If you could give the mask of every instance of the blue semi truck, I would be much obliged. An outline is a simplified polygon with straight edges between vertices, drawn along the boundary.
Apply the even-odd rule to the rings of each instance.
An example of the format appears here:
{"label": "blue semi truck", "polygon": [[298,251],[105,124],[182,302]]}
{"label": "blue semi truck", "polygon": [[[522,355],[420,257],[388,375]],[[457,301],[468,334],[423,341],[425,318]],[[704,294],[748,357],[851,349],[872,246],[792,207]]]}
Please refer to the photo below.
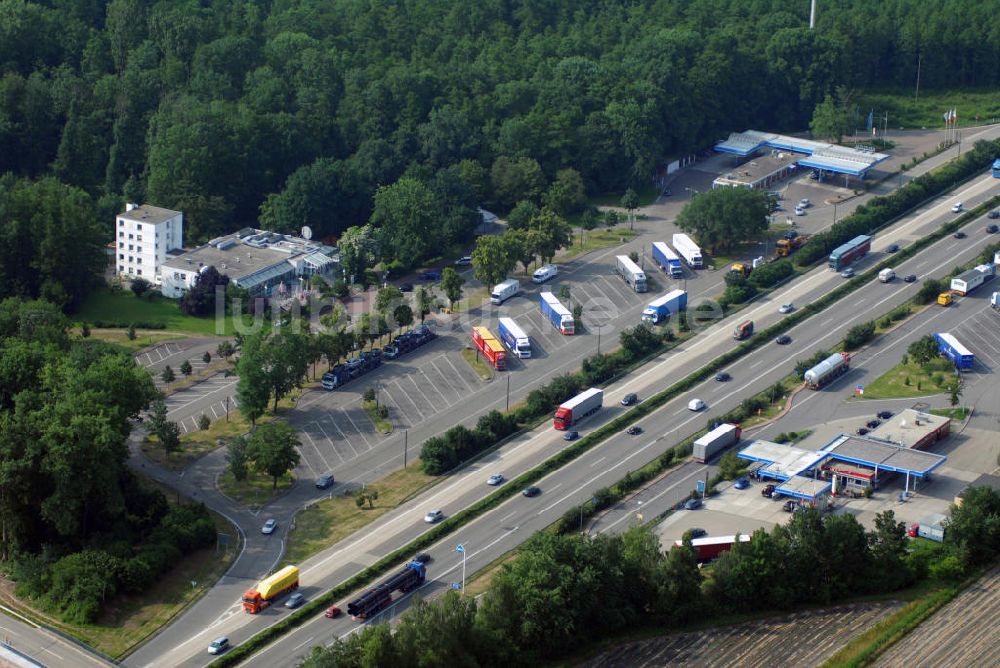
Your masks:
{"label": "blue semi truck", "polygon": [[952,360],[956,367],[961,370],[965,370],[972,369],[974,365],[974,354],[966,348],[950,333],[933,333],[934,339],[938,345],[939,352]]}
{"label": "blue semi truck", "polygon": [[670,318],[671,315],[685,309],[687,305],[687,293],[682,290],[674,290],[669,293],[651,302],[643,312],[641,316],[641,321],[651,324],[658,324]]}
{"label": "blue semi truck", "polygon": [[555,327],[561,333],[565,335],[573,335],[575,331],[575,324],[571,313],[558,299],[552,292],[542,292],[540,295],[540,309],[542,313]]}
{"label": "blue semi truck", "polygon": [[652,245],[652,259],[659,265],[663,271],[673,278],[679,278],[683,277],[683,270],[680,258],[665,242],[654,242]]}

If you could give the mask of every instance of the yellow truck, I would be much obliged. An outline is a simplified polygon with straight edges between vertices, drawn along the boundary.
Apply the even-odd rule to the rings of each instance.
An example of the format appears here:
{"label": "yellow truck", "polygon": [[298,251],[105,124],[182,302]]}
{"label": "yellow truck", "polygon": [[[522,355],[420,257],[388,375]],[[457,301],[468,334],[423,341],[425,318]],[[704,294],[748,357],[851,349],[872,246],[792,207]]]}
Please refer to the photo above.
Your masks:
{"label": "yellow truck", "polygon": [[939,294],[937,302],[940,305],[945,306],[949,306],[953,301],[953,297],[951,291],[945,292]]}
{"label": "yellow truck", "polygon": [[268,606],[284,593],[296,589],[299,585],[299,568],[289,565],[260,581],[257,585],[246,592],[242,598],[244,611],[250,614],[256,614]]}
{"label": "yellow truck", "polygon": [[730,273],[738,274],[744,276],[748,276],[751,272],[751,266],[747,264],[741,263],[734,263],[730,268]]}

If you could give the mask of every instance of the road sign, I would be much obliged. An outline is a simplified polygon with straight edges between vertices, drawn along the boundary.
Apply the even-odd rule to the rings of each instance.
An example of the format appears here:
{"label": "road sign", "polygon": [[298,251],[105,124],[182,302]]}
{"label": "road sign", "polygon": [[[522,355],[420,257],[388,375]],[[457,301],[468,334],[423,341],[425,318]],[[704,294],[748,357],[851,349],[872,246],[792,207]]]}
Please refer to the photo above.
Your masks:
{"label": "road sign", "polygon": [[460,583],[455,582],[451,583],[451,589],[455,590],[459,590],[463,589],[461,583]]}
{"label": "road sign", "polygon": [[461,554],[465,554],[465,549],[463,544],[459,544],[456,548],[456,552]]}
{"label": "road sign", "polygon": [[699,494],[703,494],[705,491],[705,481],[700,479],[696,481],[696,490]]}

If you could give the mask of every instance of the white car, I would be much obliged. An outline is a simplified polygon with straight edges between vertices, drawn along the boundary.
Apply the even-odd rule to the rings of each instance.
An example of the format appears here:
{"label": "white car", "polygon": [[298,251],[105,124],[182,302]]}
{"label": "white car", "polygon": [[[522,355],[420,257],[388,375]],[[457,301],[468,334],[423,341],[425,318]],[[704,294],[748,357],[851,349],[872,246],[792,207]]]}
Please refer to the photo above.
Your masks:
{"label": "white car", "polygon": [[273,534],[277,527],[277,521],[273,518],[267,520],[264,524],[261,529],[261,533],[265,535],[269,535]]}
{"label": "white car", "polygon": [[803,216],[807,214],[806,213],[805,209],[799,206],[798,206],[794,208],[795,215],[799,216]]}
{"label": "white car", "polygon": [[499,485],[503,483],[505,479],[503,474],[498,473],[490,476],[487,481],[487,484],[491,486],[495,486]]}
{"label": "white car", "polygon": [[471,256],[464,256],[453,262],[457,266],[469,266],[472,264],[472,260]]}
{"label": "white car", "polygon": [[703,410],[706,406],[705,402],[701,399],[695,398],[690,401],[687,408],[691,411],[696,412]]}
{"label": "white car", "polygon": [[797,206],[799,207],[797,208],[808,208],[812,205],[811,204],[810,200],[807,198],[802,198],[799,202]]}
{"label": "white car", "polygon": [[795,308],[793,303],[788,303],[781,305],[778,311],[781,314],[787,314],[792,312]]}
{"label": "white car", "polygon": [[210,654],[217,655],[223,653],[230,647],[229,640],[226,636],[220,636],[213,640],[208,647],[208,653]]}
{"label": "white car", "polygon": [[435,523],[443,519],[443,511],[439,509],[436,509],[429,512],[425,515],[424,520],[427,523]]}
{"label": "white car", "polygon": [[964,207],[962,202],[958,202],[952,206],[951,211],[954,213],[960,213],[962,212]]}

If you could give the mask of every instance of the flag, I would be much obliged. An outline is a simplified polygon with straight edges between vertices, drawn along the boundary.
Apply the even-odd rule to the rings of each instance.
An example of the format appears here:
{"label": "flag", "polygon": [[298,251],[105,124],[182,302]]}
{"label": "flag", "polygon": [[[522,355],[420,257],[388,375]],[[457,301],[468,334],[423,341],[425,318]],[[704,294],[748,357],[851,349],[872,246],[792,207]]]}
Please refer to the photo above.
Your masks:
{"label": "flag", "polygon": [[950,120],[950,111],[946,111],[943,115],[943,119],[945,123],[946,127],[947,126]]}
{"label": "flag", "polygon": [[868,130],[872,130],[873,128],[873,108],[868,115],[867,120],[867,126],[866,126]]}
{"label": "flag", "polygon": [[957,109],[952,109],[951,114],[952,125],[954,126],[957,122]]}
{"label": "flag", "polygon": [[860,385],[856,386],[855,390],[858,395],[863,395],[864,391],[864,386]]}

